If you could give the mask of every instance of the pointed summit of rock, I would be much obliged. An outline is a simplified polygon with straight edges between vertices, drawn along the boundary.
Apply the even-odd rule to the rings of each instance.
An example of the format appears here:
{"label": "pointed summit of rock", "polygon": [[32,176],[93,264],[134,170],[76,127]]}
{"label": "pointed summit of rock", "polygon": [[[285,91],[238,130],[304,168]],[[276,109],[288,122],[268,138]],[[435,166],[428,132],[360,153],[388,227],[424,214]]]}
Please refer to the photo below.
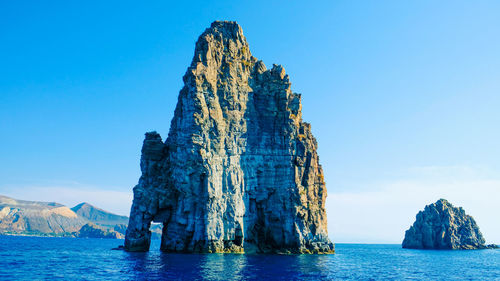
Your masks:
{"label": "pointed summit of rock", "polygon": [[198,63],[203,63],[206,67],[217,68],[228,62],[240,61],[248,61],[255,60],[250,53],[248,44],[241,28],[236,22],[228,21],[216,21],[212,23],[211,27],[206,29],[199,37],[196,43],[195,52],[190,68],[197,68]]}
{"label": "pointed summit of rock", "polygon": [[283,67],[275,64],[269,71],[263,63],[252,56],[242,30],[236,22],[216,21],[197,40],[193,60],[184,77],[184,86],[181,90],[168,136],[164,142],[157,132],[147,133],[142,147],[141,166],[142,175],[134,189],[134,199],[124,247],[129,251],[149,251],[151,235],[149,228],[152,222],[164,223],[161,250],[169,252],[225,252],[334,253],[334,246],[328,238],[325,205],[326,189],[323,174],[317,153],[317,145],[309,124],[302,122],[300,95],[291,91],[291,85]]}

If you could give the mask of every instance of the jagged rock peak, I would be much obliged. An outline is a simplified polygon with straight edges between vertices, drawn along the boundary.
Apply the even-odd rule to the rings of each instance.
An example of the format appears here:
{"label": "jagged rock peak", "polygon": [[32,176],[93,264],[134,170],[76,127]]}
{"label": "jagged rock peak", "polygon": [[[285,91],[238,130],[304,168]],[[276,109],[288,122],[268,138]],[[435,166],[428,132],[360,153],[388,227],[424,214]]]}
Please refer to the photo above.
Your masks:
{"label": "jagged rock peak", "polygon": [[235,21],[216,21],[211,24],[211,27],[206,29],[205,32],[200,35],[196,44],[195,50],[195,54],[193,59],[192,66],[198,62],[206,62],[215,59],[222,59],[221,55],[234,59],[248,58],[252,57],[248,47],[247,41],[240,26]]}
{"label": "jagged rock peak", "polygon": [[206,29],[204,33],[200,36],[202,37],[208,35],[206,34],[211,34],[215,37],[219,38],[223,38],[227,40],[231,40],[239,42],[246,46],[249,46],[244,35],[243,36],[243,31],[241,27],[234,21],[214,21],[211,25],[211,27]]}
{"label": "jagged rock peak", "polygon": [[142,147],[141,166],[142,175],[134,189],[134,198],[124,248],[130,251],[145,251],[149,249],[151,234],[149,229],[151,222],[163,223],[161,250],[169,252],[271,252],[294,253],[334,253],[334,246],[328,239],[325,207],[326,189],[317,151],[317,145],[309,124],[302,122],[300,94],[292,92],[288,76],[282,66],[275,65],[268,71],[264,64],[252,56],[241,28],[234,22],[214,22],[198,39],[193,60],[184,77],[184,86],[181,90],[166,142],[155,132],[147,133]]}
{"label": "jagged rock peak", "polygon": [[495,245],[485,245],[485,241],[474,219],[465,213],[464,209],[460,207],[454,207],[451,203],[444,199],[439,199],[438,201],[425,207],[424,210],[419,212],[413,225],[406,231],[404,240],[402,244],[402,248],[427,249],[476,249],[493,248]]}

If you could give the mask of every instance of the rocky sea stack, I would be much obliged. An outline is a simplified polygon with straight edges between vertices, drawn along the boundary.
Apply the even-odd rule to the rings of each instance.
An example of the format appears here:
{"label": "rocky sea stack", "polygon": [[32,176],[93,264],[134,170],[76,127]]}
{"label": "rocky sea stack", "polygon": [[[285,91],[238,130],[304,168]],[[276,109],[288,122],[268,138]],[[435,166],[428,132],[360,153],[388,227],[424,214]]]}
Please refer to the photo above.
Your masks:
{"label": "rocky sea stack", "polygon": [[150,225],[152,221],[163,223],[161,250],[168,252],[304,253],[334,253],[334,247],[327,235],[327,220],[324,206],[327,193],[317,152],[317,143],[311,132],[310,125],[302,121],[300,95],[291,91],[291,83],[282,66],[274,65],[270,70],[252,55],[241,28],[236,22],[216,21],[198,39],[193,60],[184,77],[184,86],[180,92],[167,139],[164,143],[158,133],[152,132],[146,134],[142,150],[141,165],[142,176],[134,190],[134,197],[124,248],[129,251],[148,251],[150,244]]}
{"label": "rocky sea stack", "polygon": [[402,248],[425,249],[475,249],[496,248],[496,245],[485,245],[485,241],[475,221],[471,216],[467,215],[461,207],[455,207],[445,199],[441,199],[434,203],[426,206],[425,209],[417,214],[415,223],[406,231],[404,240],[402,244]]}

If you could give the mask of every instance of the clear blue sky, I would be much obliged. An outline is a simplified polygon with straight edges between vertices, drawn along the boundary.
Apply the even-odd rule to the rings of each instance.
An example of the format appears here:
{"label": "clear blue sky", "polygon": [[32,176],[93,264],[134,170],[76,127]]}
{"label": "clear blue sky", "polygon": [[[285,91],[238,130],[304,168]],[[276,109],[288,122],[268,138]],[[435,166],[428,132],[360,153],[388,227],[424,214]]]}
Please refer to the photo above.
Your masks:
{"label": "clear blue sky", "polygon": [[[446,197],[476,217],[487,239],[500,242],[500,229],[493,222],[500,212],[491,200],[500,198],[500,1],[350,1],[298,2],[250,1],[242,5],[236,1],[156,1],[143,5],[130,1],[55,1],[42,3],[37,1],[5,1],[0,4],[0,193],[23,199],[57,200],[69,205],[83,199],[125,215],[130,205],[129,196],[140,175],[139,160],[144,131],[156,130],[166,137],[182,81],[182,77],[192,58],[195,40],[213,20],[235,20],[242,25],[252,53],[267,65],[282,64],[291,78],[293,90],[303,94],[303,118],[312,124],[313,132],[318,140],[329,193],[329,214],[330,233],[334,241],[398,242],[419,209],[441,197]],[[368,223],[381,217],[394,229],[366,229]],[[369,202],[387,206],[387,211],[375,214]],[[394,201],[401,202],[403,210],[392,210]],[[391,210],[405,217],[391,219]],[[82,198],[73,198],[71,192],[82,194]]]}

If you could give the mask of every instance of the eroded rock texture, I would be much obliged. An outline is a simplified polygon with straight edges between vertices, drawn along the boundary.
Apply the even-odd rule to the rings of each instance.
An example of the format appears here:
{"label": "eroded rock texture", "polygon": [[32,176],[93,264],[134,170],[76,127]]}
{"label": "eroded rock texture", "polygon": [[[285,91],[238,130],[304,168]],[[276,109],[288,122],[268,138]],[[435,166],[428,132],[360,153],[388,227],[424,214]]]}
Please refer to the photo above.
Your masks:
{"label": "eroded rock texture", "polygon": [[142,175],[134,191],[134,199],[124,247],[130,251],[146,251],[150,247],[150,221],[164,223],[161,250],[169,252],[273,252],[296,253],[333,253],[334,246],[327,237],[327,222],[325,209],[326,189],[317,152],[317,145],[309,124],[302,122],[300,95],[292,92],[288,76],[282,66],[275,65],[269,70],[250,53],[248,44],[239,25],[234,22],[218,22],[213,23],[198,39],[193,60],[183,79],[185,84],[180,94],[168,137],[164,143],[157,132],[147,133],[142,150],[141,165]]}
{"label": "eroded rock texture", "polygon": [[465,214],[465,212],[461,207],[457,208],[443,198],[434,203],[426,206],[425,209],[417,214],[415,223],[406,231],[404,240],[402,244],[402,248],[427,249],[483,249],[489,247],[493,248],[494,245],[485,246],[485,241],[474,219],[470,216]]}

